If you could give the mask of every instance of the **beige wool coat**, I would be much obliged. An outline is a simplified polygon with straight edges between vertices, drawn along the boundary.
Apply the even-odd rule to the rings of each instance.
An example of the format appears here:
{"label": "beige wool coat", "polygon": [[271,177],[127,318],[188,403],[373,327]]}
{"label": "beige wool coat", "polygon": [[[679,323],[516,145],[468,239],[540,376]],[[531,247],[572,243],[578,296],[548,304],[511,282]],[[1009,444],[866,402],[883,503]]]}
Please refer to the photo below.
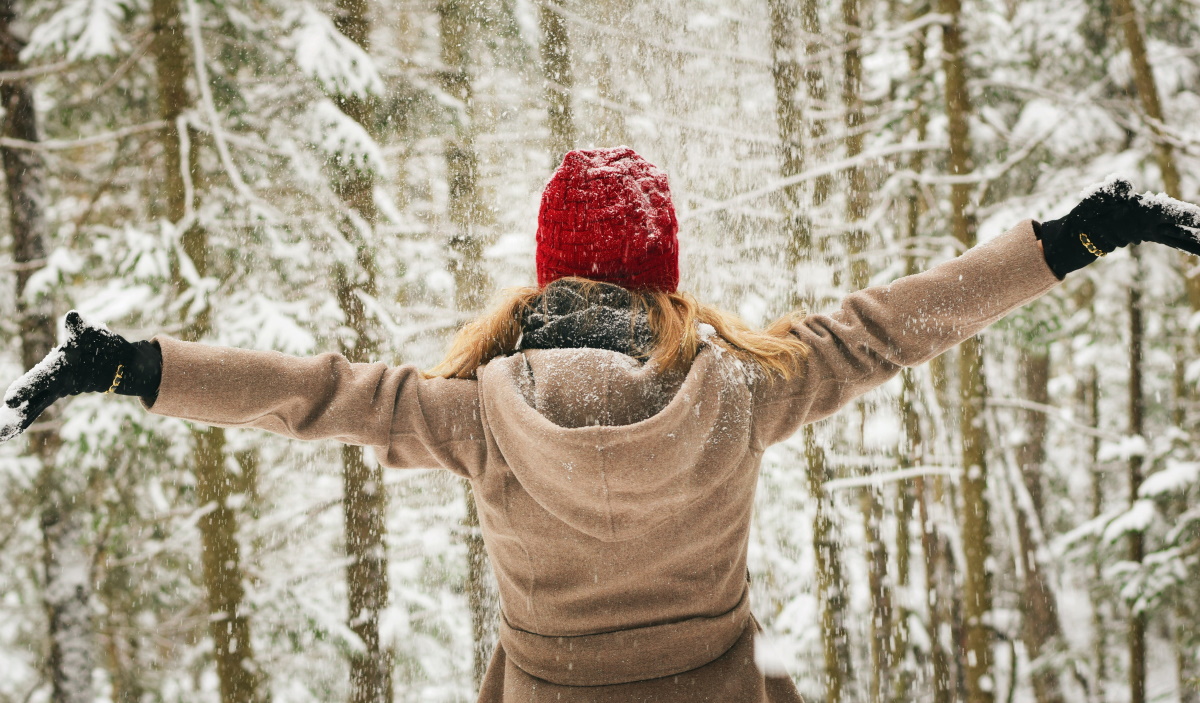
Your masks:
{"label": "beige wool coat", "polygon": [[809,316],[792,331],[812,349],[802,376],[786,382],[750,369],[715,345],[704,345],[685,376],[669,377],[620,353],[594,349],[533,350],[491,360],[473,380],[426,379],[415,367],[349,363],[336,353],[306,358],[193,344],[159,336],[164,368],[155,413],[223,427],[255,427],[303,440],[329,439],[373,447],[386,468],[441,467],[471,481],[488,552],[498,580],[502,613],[500,639],[482,686],[481,702],[590,701],[800,701],[789,678],[765,678],[753,661],[755,622],[750,614],[746,561],[753,499],[763,451],[892,377],[903,367],[922,364],[1057,285],[1027,220],[996,239],[926,272],[851,294],[833,314]]}

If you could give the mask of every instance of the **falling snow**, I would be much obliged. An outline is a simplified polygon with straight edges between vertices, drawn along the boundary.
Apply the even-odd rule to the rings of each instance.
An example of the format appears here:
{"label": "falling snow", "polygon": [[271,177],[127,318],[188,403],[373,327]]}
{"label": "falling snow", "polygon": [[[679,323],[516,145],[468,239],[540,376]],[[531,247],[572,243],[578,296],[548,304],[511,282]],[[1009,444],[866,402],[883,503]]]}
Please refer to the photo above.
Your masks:
{"label": "falling snow", "polygon": [[[1093,3],[982,3],[965,14],[974,173],[950,174],[941,14],[897,16],[889,4],[861,5],[863,28],[848,27],[841,3],[816,3],[816,17],[787,14],[797,3],[755,0],[618,3],[376,0],[360,27],[332,0],[255,3],[39,0],[16,22],[30,38],[22,55],[46,149],[7,148],[6,155],[36,156],[45,251],[32,263],[0,232],[0,375],[10,397],[62,364],[57,351],[30,370],[22,360],[23,336],[73,305],[133,340],[161,334],[304,356],[337,351],[368,361],[433,367],[454,332],[500,290],[533,283],[539,195],[563,147],[630,145],[668,173],[680,225],[682,290],[762,327],[793,311],[828,312],[858,283],[883,284],[961,254],[950,183],[969,184],[968,240],[990,241],[1026,219],[1050,220],[1125,177],[1141,201],[1185,219],[1200,240],[1200,207],[1168,197],[1154,137],[1166,134],[1185,199],[1200,199],[1193,174],[1200,172],[1200,61],[1191,45],[1198,19],[1146,5],[1142,22],[1164,112],[1161,128],[1143,115],[1128,49]],[[1186,700],[1178,682],[1200,680],[1195,574],[1200,572],[1199,360],[1185,266],[1175,251],[1148,245],[1094,264],[982,334],[984,393],[965,424],[958,351],[906,372],[764,453],[747,548],[752,609],[762,626],[753,660],[763,673],[790,676],[808,700],[824,700],[830,675],[840,674],[851,699],[933,700],[933,651],[952,652],[950,681],[967,680],[955,663],[980,660],[958,648],[970,550],[964,526],[967,488],[981,487],[988,501],[993,610],[980,616],[995,646],[983,687],[1000,700],[1033,703],[1035,673],[1050,671],[1066,703],[1127,699],[1128,605],[1148,613],[1148,695],[1156,701]],[[207,629],[203,531],[223,506],[237,518],[238,568],[265,700],[349,700],[347,655],[367,648],[348,620],[344,450],[335,442],[301,443],[242,428],[223,433],[224,503],[202,499],[193,446],[211,436],[198,425],[147,414],[135,399],[86,394],[62,405],[50,428],[61,443],[48,467],[21,436],[0,445],[0,700],[51,700],[47,603],[64,609],[55,633],[68,671],[63,694],[72,701],[113,700],[133,684],[154,700],[217,701],[220,682]],[[396,701],[474,700],[475,690],[467,512],[462,481],[433,468],[385,472],[370,492],[385,499],[382,565],[388,600],[379,606],[380,640],[391,659]],[[614,365],[541,369],[520,390],[537,410],[551,391],[569,399],[561,423],[617,433],[605,404],[623,396],[600,383],[644,370],[635,359],[608,359]],[[1028,553],[1042,570],[1063,627],[1040,662],[1031,662]],[[160,115],[159,36],[177,37],[186,106]],[[679,393],[678,378],[623,389],[640,404],[630,424],[661,412]],[[930,336],[970,274],[945,280],[945,299],[909,319],[903,335]],[[573,497],[598,484],[594,466],[564,454],[553,470]],[[569,71],[546,65],[553,16],[565,24]],[[1130,359],[1130,284],[1141,290],[1142,356]],[[709,343],[751,399],[765,381]],[[1129,414],[1131,364],[1139,363],[1145,412],[1139,428]],[[178,7],[181,31],[155,35],[151,7]],[[23,409],[0,404],[0,441],[25,421]],[[571,138],[549,120],[551,102],[565,94]],[[854,46],[863,60],[857,103],[845,82]],[[984,429],[984,463],[964,449],[963,430]],[[495,583],[482,580],[488,632],[495,630]],[[164,154],[173,142],[187,162],[168,174]],[[792,96],[795,128],[783,137],[780,119]],[[57,509],[79,519],[48,535]],[[828,644],[838,645],[839,669],[825,671]],[[582,579],[596,583],[622,573],[617,565]],[[693,417],[705,410],[694,398],[679,398]],[[865,182],[859,215],[852,186]],[[842,608],[822,630],[830,602]],[[1129,558],[1136,537],[1146,556]]]}

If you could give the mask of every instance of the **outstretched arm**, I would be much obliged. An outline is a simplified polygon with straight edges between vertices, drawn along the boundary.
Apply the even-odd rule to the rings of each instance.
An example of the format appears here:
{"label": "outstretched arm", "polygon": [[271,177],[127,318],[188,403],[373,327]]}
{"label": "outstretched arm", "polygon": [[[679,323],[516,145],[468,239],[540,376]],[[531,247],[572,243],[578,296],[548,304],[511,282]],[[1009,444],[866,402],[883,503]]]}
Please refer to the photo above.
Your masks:
{"label": "outstretched arm", "polygon": [[1065,217],[1040,224],[1028,220],[995,239],[925,272],[849,295],[833,314],[809,316],[791,330],[811,348],[802,376],[793,380],[769,379],[756,390],[755,415],[756,437],[762,446],[783,440],[802,425],[822,419],[895,375],[903,367],[921,364],[976,334],[1014,309],[1044,294],[1066,275],[1123,246],[1144,241],[1155,242],[1200,255],[1200,208],[1159,195],[1134,195],[1128,180],[1112,178],[1086,192],[1081,203]]}
{"label": "outstretched arm", "polygon": [[167,337],[155,337],[163,355],[163,371],[156,401],[147,408],[153,413],[225,427],[254,427],[302,440],[328,439],[377,448],[379,461],[387,467],[444,467],[464,476],[482,469],[485,446],[476,381],[425,377],[412,365],[390,367],[382,363],[352,364],[339,354],[327,353],[308,358],[183,342]]}
{"label": "outstretched arm", "polygon": [[1005,234],[925,272],[850,294],[833,314],[809,315],[791,331],[809,346],[809,354],[801,376],[793,380],[769,379],[757,389],[755,403],[756,436],[764,446],[781,441],[805,424],[827,417],[855,398],[892,378],[901,368],[924,363],[1004,317],[1010,311],[1044,294],[1060,281],[1046,263],[1032,221],[1025,221]]}
{"label": "outstretched arm", "polygon": [[10,439],[29,427],[45,409],[61,398],[85,392],[110,392],[138,396],[151,412],[223,427],[253,427],[305,440],[327,439],[375,447],[382,464],[393,467],[444,467],[465,477],[482,469],[486,448],[475,381],[425,378],[414,366],[388,367],[383,364],[352,364],[339,354],[326,354],[303,359],[272,352],[259,352],[183,342],[166,337],[134,344],[102,327],[87,323],[74,311],[67,316],[68,339],[8,389],[0,414],[0,442]]}

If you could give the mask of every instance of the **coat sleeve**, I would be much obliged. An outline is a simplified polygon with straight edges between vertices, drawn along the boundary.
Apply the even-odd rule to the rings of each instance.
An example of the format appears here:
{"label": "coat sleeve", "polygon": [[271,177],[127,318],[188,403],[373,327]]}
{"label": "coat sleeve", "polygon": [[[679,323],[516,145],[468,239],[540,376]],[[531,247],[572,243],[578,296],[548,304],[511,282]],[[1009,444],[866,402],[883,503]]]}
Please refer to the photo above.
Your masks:
{"label": "coat sleeve", "polygon": [[374,447],[383,466],[399,468],[445,468],[465,477],[483,470],[486,443],[480,413],[480,404],[476,381],[425,377],[412,365],[389,367],[383,363],[353,364],[340,354],[328,353],[306,358],[185,342],[161,336],[154,338],[162,350],[163,366],[158,398],[148,409],[154,413],[222,427],[258,428],[301,440],[333,439],[344,443]]}
{"label": "coat sleeve", "polygon": [[810,350],[802,375],[791,380],[767,379],[756,387],[754,397],[755,440],[763,447],[784,440],[804,425],[827,417],[855,398],[889,380],[904,367],[922,364],[984,329],[1014,309],[1041,296],[1060,282],[1046,264],[1030,220],[1023,222],[1006,233],[928,271],[850,294],[833,314],[808,316],[791,330]]}

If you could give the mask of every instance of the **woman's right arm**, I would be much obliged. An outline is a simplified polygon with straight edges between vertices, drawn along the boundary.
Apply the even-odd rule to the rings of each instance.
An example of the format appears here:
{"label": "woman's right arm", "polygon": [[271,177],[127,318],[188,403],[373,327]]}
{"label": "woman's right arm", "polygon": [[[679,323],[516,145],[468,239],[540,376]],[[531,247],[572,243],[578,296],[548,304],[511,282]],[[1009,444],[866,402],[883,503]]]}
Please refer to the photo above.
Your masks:
{"label": "woman's right arm", "polygon": [[486,448],[476,381],[425,377],[413,365],[390,367],[382,363],[352,364],[339,354],[328,353],[306,358],[185,342],[162,336],[154,338],[162,352],[162,376],[156,399],[146,407],[153,413],[224,427],[252,427],[303,440],[331,439],[345,443],[375,447],[382,465],[396,468],[443,467],[465,477],[482,470]]}

